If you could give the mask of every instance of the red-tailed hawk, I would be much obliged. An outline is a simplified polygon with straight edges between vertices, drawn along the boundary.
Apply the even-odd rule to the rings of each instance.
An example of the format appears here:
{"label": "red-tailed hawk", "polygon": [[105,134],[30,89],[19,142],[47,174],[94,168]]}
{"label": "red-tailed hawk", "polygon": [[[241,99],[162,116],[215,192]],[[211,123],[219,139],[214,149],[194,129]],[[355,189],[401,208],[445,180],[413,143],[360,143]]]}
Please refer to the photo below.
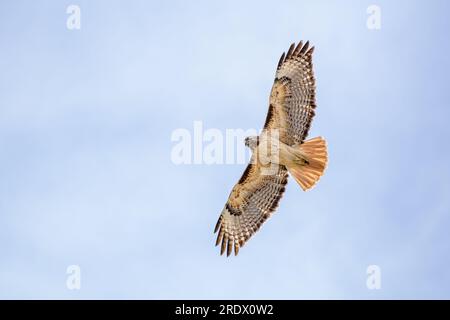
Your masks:
{"label": "red-tailed hawk", "polygon": [[293,43],[286,54],[282,54],[277,67],[274,83],[270,95],[269,108],[263,131],[259,137],[247,137],[245,143],[252,151],[252,158],[239,181],[232,190],[216,225],[214,232],[218,232],[216,245],[221,244],[221,255],[226,251],[228,257],[234,248],[235,256],[245,243],[275,211],[284,192],[288,179],[288,171],[305,191],[314,186],[325,170],[327,163],[327,151],[325,139],[319,137],[305,141],[315,112],[315,82],[312,65],[312,56],[314,47],[309,48],[309,41],[303,45],[301,41],[297,46]]}

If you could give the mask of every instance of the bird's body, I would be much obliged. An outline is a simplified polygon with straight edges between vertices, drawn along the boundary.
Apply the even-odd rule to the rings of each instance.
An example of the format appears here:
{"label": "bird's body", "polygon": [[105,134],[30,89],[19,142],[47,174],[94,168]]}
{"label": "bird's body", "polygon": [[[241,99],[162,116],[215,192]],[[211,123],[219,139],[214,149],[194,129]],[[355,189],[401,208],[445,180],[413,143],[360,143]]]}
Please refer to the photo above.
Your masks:
{"label": "bird's body", "polygon": [[314,186],[324,171],[327,163],[327,152],[325,139],[319,137],[305,141],[314,114],[315,104],[315,81],[312,68],[312,56],[313,48],[309,48],[308,42],[303,46],[301,41],[296,48],[293,43],[287,53],[282,55],[278,64],[276,75],[269,102],[269,109],[263,131],[258,137],[247,137],[245,143],[252,151],[252,157],[250,162],[239,181],[234,187],[214,229],[218,234],[216,245],[221,244],[221,255],[226,251],[229,256],[233,248],[236,255],[244,244],[275,211],[284,192],[289,172],[299,184],[303,190],[307,190]]}

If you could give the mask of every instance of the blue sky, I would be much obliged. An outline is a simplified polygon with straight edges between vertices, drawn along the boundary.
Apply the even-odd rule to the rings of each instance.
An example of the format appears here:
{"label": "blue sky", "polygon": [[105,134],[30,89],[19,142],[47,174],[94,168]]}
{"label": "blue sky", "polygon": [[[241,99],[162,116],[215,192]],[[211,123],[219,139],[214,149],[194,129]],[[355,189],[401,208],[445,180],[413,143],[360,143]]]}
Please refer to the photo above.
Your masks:
{"label": "blue sky", "polygon": [[[0,2],[0,298],[107,298],[168,299],[172,298],[287,299],[334,298],[339,299],[450,298],[449,254],[450,250],[450,174],[448,84],[450,45],[448,38],[450,5],[445,1],[199,1],[192,3],[179,1],[8,1]],[[237,258],[219,257],[212,229],[231,189],[244,169],[245,165],[176,165],[171,162],[172,132],[178,128],[193,129],[194,120],[202,121],[205,129],[258,128],[263,125],[276,64],[281,53],[293,42],[304,39],[315,45],[314,64],[317,81],[317,110],[310,136],[323,135],[329,142],[330,163],[325,175],[314,190],[305,193],[291,180],[277,212],[242,250]],[[66,29],[66,8],[73,3],[81,8],[81,30]],[[81,290],[66,289],[66,268],[70,265],[81,266]],[[381,30],[368,30],[366,8],[373,3],[381,8]],[[377,264],[381,269],[381,290],[368,290],[366,267]]]}

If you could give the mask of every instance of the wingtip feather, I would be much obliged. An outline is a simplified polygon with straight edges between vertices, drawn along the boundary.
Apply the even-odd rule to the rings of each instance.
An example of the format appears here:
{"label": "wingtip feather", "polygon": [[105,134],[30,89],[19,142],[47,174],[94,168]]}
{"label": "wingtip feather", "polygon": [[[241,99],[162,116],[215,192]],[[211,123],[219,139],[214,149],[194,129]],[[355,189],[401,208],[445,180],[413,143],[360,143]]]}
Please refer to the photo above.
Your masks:
{"label": "wingtip feather", "polygon": [[309,47],[309,40],[307,41],[306,42],[300,51],[299,54],[305,54],[307,50]]}
{"label": "wingtip feather", "polygon": [[290,46],[286,55],[286,59],[292,58],[291,57],[293,52],[295,48],[295,43],[292,43]]}
{"label": "wingtip feather", "polygon": [[223,237],[221,246],[221,250],[220,255],[223,255],[225,251],[226,247],[226,242],[227,244],[225,237]]}
{"label": "wingtip feather", "polygon": [[221,215],[218,220],[214,229],[214,233],[216,233],[218,231],[221,224]]}
{"label": "wingtip feather", "polygon": [[232,239],[229,239],[227,245],[227,256],[228,258],[231,254],[233,246],[232,241],[233,243]]}
{"label": "wingtip feather", "polygon": [[285,58],[285,53],[284,51],[280,58],[278,64],[277,69],[279,69],[283,63]]}

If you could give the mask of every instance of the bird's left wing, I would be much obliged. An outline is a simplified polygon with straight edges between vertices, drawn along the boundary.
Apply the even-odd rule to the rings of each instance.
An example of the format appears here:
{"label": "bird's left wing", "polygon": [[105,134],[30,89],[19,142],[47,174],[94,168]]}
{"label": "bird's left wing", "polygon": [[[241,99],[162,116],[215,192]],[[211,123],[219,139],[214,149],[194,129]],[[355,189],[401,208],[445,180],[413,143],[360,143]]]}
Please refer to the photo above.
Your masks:
{"label": "bird's left wing", "polygon": [[293,43],[288,50],[287,54],[283,53],[278,63],[275,80],[271,91],[268,117],[266,121],[265,129],[276,129],[280,130],[280,140],[289,145],[299,144],[303,142],[307,135],[313,118],[315,113],[316,104],[315,99],[315,80],[313,72],[312,55],[315,47],[309,47],[309,41],[304,44],[301,41],[297,46]]}
{"label": "bird's left wing", "polygon": [[234,187],[222,212],[216,225],[215,230],[218,234],[216,245],[221,244],[221,255],[227,250],[227,257],[231,254],[233,247],[236,255],[244,244],[260,227],[272,214],[276,209],[281,198],[285,190],[288,175],[287,170],[284,166],[277,165],[270,174],[266,174],[261,166],[252,160],[247,167],[238,183]]}

